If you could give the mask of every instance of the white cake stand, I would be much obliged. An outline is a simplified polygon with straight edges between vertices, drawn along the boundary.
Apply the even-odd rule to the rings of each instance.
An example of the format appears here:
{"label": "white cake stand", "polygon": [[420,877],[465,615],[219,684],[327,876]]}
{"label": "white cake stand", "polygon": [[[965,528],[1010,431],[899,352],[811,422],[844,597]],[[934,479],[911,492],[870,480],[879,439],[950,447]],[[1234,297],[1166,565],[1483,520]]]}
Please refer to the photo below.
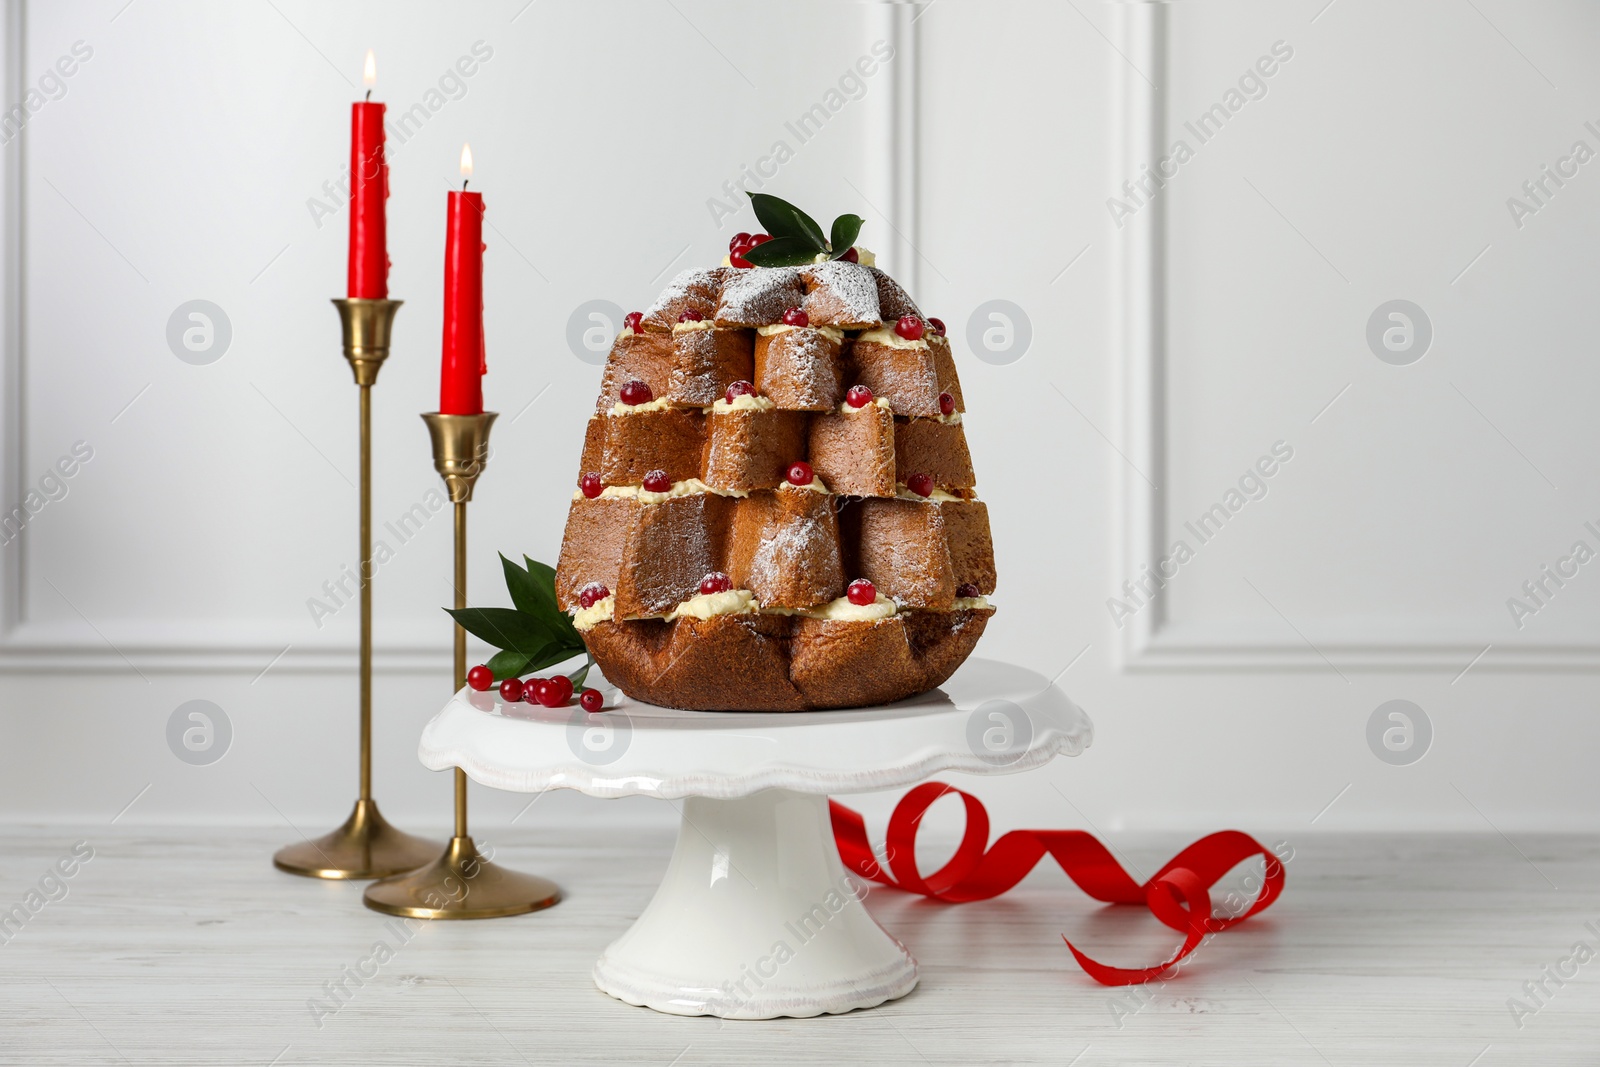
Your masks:
{"label": "white cake stand", "polygon": [[631,928],[606,949],[592,972],[598,988],[621,1000],[667,1013],[745,1019],[812,1016],[870,1007],[907,994],[917,983],[917,961],[875,922],[858,900],[865,881],[845,871],[834,843],[826,796],[907,787],[943,770],[992,775],[1035,769],[1060,754],[1078,755],[1092,740],[1091,722],[1061,691],[1033,671],[973,658],[938,691],[880,708],[807,713],[699,713],[665,709],[616,695],[614,706],[599,714],[498,702],[489,694],[463,690],[424,728],[418,756],[431,769],[459,767],[481,784],[521,793],[568,787],[601,799],[640,795],[683,801],[676,849],[655,896]]}

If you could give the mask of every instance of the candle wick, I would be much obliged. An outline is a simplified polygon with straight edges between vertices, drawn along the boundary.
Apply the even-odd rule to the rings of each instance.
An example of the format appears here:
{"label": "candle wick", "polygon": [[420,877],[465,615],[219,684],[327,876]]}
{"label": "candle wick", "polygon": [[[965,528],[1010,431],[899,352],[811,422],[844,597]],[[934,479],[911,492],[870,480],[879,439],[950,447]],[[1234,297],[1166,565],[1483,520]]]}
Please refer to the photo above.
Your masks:
{"label": "candle wick", "polygon": [[367,88],[365,95],[365,100],[369,103],[372,94],[372,90]]}
{"label": "candle wick", "polygon": [[463,179],[463,191],[466,191],[469,183],[470,179]]}

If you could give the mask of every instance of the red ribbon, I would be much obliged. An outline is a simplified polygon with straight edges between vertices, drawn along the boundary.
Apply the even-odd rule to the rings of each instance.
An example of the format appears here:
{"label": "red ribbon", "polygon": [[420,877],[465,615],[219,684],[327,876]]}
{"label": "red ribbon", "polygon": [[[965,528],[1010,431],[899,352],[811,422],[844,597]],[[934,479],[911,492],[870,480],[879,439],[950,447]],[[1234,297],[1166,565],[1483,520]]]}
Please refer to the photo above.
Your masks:
{"label": "red ribbon", "polygon": [[[887,827],[886,854],[893,876],[883,870],[872,851],[862,817],[852,809],[830,800],[832,826],[844,865],[869,880],[951,904],[995,898],[1017,885],[1047,852],[1081,889],[1098,901],[1116,904],[1144,904],[1161,923],[1185,934],[1183,944],[1167,962],[1147,968],[1120,968],[1096,962],[1062,937],[1083,970],[1104,985],[1137,985],[1162,975],[1193,952],[1208,937],[1266,909],[1282,891],[1285,869],[1276,855],[1247,834],[1231,830],[1211,834],[1189,845],[1143,884],[1136,883],[1095,836],[1080,830],[1016,830],[1005,833],[988,849],[989,818],[978,798],[940,782],[917,786],[898,802]],[[956,854],[934,874],[922,877],[916,862],[915,842],[926,809],[947,793],[959,796],[966,808],[966,828]],[[1214,918],[1209,890],[1240,862],[1259,855],[1266,861],[1263,887],[1251,907],[1241,915]]]}

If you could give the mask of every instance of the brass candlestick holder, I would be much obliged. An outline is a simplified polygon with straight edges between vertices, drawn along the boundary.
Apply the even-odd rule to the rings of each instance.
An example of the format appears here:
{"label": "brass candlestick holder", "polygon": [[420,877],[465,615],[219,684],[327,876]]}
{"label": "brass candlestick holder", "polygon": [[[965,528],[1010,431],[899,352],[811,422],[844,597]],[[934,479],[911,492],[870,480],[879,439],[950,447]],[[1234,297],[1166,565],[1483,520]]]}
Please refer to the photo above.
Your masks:
{"label": "brass candlestick holder", "polygon": [[[480,919],[523,914],[552,906],[560,900],[560,889],[548,879],[507,870],[481,856],[467,828],[467,775],[459,767],[454,770],[454,834],[443,855],[419,870],[378,881],[366,889],[363,899],[369,908],[392,915],[428,919]],[[435,468],[443,478],[454,507],[454,607],[466,608],[466,509],[476,481],[487,461],[489,431],[497,413],[488,412],[477,415],[423,414],[432,438]],[[457,625],[454,634],[454,687],[459,690],[466,682],[466,631]]]}
{"label": "brass candlestick holder", "polygon": [[376,879],[419,867],[435,854],[439,845],[392,828],[382,817],[372,796],[371,759],[372,628],[371,623],[371,389],[389,352],[392,321],[402,301],[369,299],[334,299],[341,318],[344,352],[359,388],[359,446],[360,638],[359,669],[360,687],[359,794],[352,813],[341,827],[323,836],[284,847],[274,855],[274,866],[291,874],[329,879]]}

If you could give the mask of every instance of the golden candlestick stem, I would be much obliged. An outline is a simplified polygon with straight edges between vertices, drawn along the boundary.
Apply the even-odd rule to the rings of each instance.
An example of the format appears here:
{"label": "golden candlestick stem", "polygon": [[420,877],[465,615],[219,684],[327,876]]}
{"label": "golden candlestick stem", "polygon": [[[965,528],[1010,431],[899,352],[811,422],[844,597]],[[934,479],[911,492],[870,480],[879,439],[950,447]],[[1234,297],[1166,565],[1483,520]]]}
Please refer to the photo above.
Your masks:
{"label": "golden candlestick stem", "polygon": [[[466,774],[459,767],[454,770],[454,835],[443,855],[422,869],[376,882],[363,893],[367,907],[389,914],[422,919],[477,919],[518,915],[549,907],[560,901],[560,889],[547,879],[508,870],[481,856],[468,830]],[[488,461],[488,435],[497,413],[488,412],[476,415],[423,414],[432,439],[435,467],[445,482],[454,508],[454,607],[467,607],[467,508],[477,479]],[[466,683],[466,631],[458,625],[454,631],[453,688],[458,690]]]}
{"label": "golden candlestick stem", "polygon": [[392,323],[401,301],[386,300],[335,299],[342,326],[343,350],[359,389],[359,580],[360,628],[359,675],[360,708],[359,731],[359,793],[353,811],[341,827],[321,837],[286,846],[274,856],[274,865],[289,874],[330,879],[382,878],[423,865],[436,853],[439,845],[395,829],[383,819],[372,796],[371,753],[372,637],[371,614],[371,389],[389,352]]}

